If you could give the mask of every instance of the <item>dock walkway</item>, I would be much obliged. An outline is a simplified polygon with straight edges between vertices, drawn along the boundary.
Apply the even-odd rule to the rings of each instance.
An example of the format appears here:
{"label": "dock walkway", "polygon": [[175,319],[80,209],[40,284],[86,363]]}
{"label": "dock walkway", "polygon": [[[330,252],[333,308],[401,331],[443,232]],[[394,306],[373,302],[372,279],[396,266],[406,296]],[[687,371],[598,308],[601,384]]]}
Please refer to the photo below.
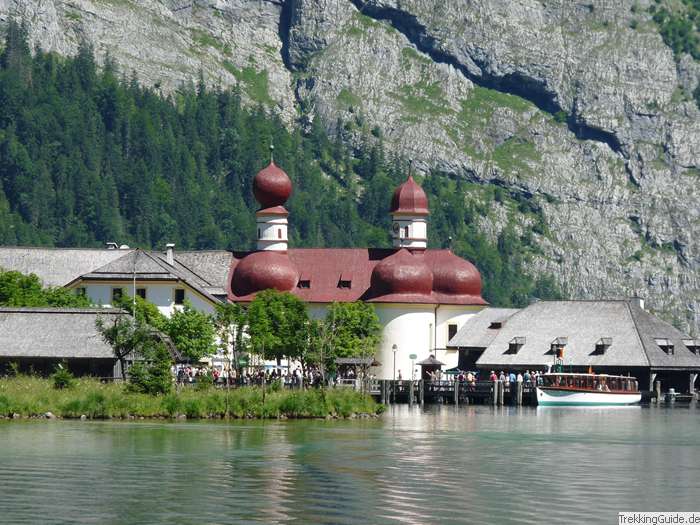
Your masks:
{"label": "dock walkway", "polygon": [[536,405],[536,400],[535,384],[519,382],[513,383],[498,381],[479,381],[470,383],[457,381],[401,380],[370,380],[365,387],[368,392],[384,404],[401,403],[407,403],[411,405],[415,403],[464,404],[523,405]]}

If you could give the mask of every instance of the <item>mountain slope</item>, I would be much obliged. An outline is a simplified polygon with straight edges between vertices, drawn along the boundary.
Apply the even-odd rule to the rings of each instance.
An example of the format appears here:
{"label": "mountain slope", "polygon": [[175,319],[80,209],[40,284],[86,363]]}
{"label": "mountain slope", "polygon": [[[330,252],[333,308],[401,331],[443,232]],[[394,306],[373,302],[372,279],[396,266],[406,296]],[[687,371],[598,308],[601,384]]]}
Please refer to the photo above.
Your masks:
{"label": "mountain slope", "polygon": [[[321,125],[353,145],[380,136],[389,150],[408,157],[420,171],[435,170],[466,180],[464,203],[486,211],[473,217],[481,231],[495,241],[505,229],[529,238],[535,249],[529,272],[556,275],[562,288],[572,297],[610,297],[642,292],[653,306],[686,327],[700,323],[700,113],[690,94],[697,88],[700,67],[688,54],[675,54],[663,40],[645,2],[492,1],[434,2],[426,0],[385,0],[189,1],[75,0],[71,2],[0,0],[0,23],[11,16],[26,19],[32,39],[44,48],[72,55],[83,37],[94,43],[98,56],[109,54],[148,83],[170,93],[182,82],[195,82],[200,73],[211,83],[240,83],[245,101],[278,111],[286,124]],[[680,2],[661,3],[678,11]]]}

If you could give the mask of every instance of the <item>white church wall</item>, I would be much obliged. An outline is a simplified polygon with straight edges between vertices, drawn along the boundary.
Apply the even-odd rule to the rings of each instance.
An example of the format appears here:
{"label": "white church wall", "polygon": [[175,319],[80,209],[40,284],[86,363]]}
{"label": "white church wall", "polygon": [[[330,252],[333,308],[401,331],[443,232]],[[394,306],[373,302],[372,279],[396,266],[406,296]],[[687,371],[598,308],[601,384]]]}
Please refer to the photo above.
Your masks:
{"label": "white church wall", "polygon": [[[443,369],[452,368],[458,366],[458,350],[446,350],[449,324],[455,324],[459,331],[465,322],[481,310],[482,306],[446,305],[439,305],[436,311],[435,305],[422,305],[373,303],[383,329],[381,343],[376,358],[382,365],[372,370],[379,379],[392,379],[394,373],[393,352],[392,347],[395,343],[398,348],[396,356],[396,372],[401,371],[402,379],[411,379],[411,362],[409,355],[413,353],[417,355],[416,362],[423,360],[432,354],[446,365]],[[316,320],[325,318],[328,308],[326,304],[314,303],[308,305],[309,316]],[[416,379],[419,379],[420,367],[416,366]]]}
{"label": "white church wall", "polygon": [[[433,344],[434,305],[385,304],[379,303],[374,306],[383,327],[382,339],[377,359],[382,364],[374,371],[378,379],[392,379],[394,371],[394,355],[392,348],[395,343],[398,348],[396,355],[396,369],[397,377],[400,370],[403,379],[410,379],[412,365],[409,355],[416,354],[416,362],[426,358],[430,355]],[[416,379],[420,378],[420,369],[416,373]]]}

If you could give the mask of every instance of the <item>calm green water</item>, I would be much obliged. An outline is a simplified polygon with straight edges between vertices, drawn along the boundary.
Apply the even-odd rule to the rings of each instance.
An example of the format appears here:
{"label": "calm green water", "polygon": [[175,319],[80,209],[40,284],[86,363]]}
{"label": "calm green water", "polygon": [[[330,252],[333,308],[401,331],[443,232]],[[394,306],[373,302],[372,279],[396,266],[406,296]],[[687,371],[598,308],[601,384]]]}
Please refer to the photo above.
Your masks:
{"label": "calm green water", "polygon": [[614,409],[438,407],[424,411],[403,406],[384,415],[380,420],[213,423],[41,422],[4,422],[0,424],[0,523],[88,523],[111,524],[268,523],[333,524],[404,523],[410,524],[449,523],[615,523],[618,510],[700,511],[700,409],[618,408]]}

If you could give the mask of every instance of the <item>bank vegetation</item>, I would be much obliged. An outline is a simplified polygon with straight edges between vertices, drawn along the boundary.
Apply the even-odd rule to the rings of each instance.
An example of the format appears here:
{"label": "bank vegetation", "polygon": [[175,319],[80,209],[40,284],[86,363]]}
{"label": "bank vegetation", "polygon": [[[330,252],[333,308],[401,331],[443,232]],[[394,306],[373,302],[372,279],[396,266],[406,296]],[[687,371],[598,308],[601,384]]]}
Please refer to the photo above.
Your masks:
{"label": "bank vegetation", "polygon": [[123,419],[146,418],[197,419],[240,419],[244,418],[273,419],[302,418],[345,418],[374,416],[381,412],[382,406],[367,395],[349,388],[313,389],[285,389],[276,384],[264,388],[255,386],[226,389],[213,387],[173,389],[169,394],[157,395],[136,392],[124,383],[104,383],[92,378],[73,378],[66,384],[60,377],[44,378],[22,375],[0,379],[0,417],[17,419],[28,418]]}

